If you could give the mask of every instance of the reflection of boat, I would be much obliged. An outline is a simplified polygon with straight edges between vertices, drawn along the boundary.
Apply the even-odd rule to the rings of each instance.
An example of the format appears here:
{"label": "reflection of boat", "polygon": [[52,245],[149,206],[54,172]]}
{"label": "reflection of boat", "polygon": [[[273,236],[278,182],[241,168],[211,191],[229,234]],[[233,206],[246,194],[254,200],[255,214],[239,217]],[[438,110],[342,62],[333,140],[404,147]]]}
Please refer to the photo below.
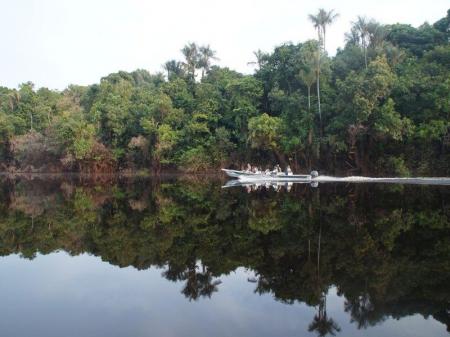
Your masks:
{"label": "reflection of boat", "polygon": [[238,178],[240,182],[308,182],[318,177],[317,171],[313,171],[308,175],[293,175],[295,174],[288,175],[284,173],[279,173],[275,174],[273,173],[269,174],[261,173],[256,173],[245,171],[234,170],[226,169],[222,169],[227,175],[234,178]]}
{"label": "reflection of boat", "polygon": [[274,181],[260,181],[262,182],[254,181],[243,181],[239,179],[234,180],[230,180],[226,182],[226,184],[221,188],[225,188],[241,186],[251,190],[257,190],[261,188],[267,189],[272,188],[277,191],[284,187],[288,191],[290,191],[294,183],[297,184],[309,184],[313,187],[317,187],[318,183],[314,180],[300,180],[292,182]]}

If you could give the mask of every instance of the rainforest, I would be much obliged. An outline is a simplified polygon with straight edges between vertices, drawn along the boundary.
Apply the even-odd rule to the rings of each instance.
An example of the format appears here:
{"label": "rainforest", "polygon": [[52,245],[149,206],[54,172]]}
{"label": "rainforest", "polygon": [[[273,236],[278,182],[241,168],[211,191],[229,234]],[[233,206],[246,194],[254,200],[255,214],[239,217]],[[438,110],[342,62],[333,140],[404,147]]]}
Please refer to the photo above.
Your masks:
{"label": "rainforest", "polygon": [[61,91],[35,87],[30,81],[15,88],[0,87],[0,170],[11,172],[72,172],[89,173],[182,171],[187,172],[204,172],[227,166],[240,166],[248,162],[264,165],[279,163],[300,170],[313,168],[328,172],[338,172],[407,175],[450,175],[450,9],[439,21],[417,27],[406,24],[383,25],[367,17],[357,17],[346,37],[346,44],[331,57],[325,52],[326,29],[332,29],[333,15],[328,15],[328,21],[311,14],[311,22],[317,29],[317,39],[296,43],[283,43],[270,52],[256,51],[253,60],[248,60],[255,68],[254,74],[244,74],[213,64],[217,56],[211,46],[189,42],[181,50],[184,59],[167,61],[163,66],[164,71],[152,74],[142,69],[129,72],[120,71],[101,78],[99,83],[86,86],[72,85]]}

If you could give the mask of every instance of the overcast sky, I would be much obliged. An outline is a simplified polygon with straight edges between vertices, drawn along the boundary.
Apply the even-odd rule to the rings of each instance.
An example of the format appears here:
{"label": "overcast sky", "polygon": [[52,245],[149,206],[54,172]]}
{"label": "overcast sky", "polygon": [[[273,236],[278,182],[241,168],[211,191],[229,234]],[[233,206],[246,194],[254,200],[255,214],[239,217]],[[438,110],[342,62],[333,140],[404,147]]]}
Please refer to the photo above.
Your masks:
{"label": "overcast sky", "polygon": [[315,13],[318,8],[334,9],[341,15],[327,32],[327,49],[330,54],[334,54],[337,48],[343,45],[345,32],[349,31],[350,23],[358,15],[370,16],[382,23],[408,23],[417,26],[426,21],[432,23],[445,16],[450,4],[448,0],[379,0],[375,1],[351,0],[318,0],[314,1],[294,0],[169,0],[161,1],[139,0],[0,0],[0,29],[2,36],[0,55],[0,86],[16,87],[21,82],[32,81],[38,86],[44,86],[54,89],[63,89],[70,83],[86,85],[98,82],[101,77],[119,70],[129,71],[140,68],[154,72],[162,70],[161,65],[169,59],[182,59],[180,50],[187,41],[211,45],[221,60],[217,63],[245,73],[254,71],[246,62],[252,61],[254,50],[271,51],[275,46],[287,41],[300,42],[317,36],[307,17],[309,13]]}

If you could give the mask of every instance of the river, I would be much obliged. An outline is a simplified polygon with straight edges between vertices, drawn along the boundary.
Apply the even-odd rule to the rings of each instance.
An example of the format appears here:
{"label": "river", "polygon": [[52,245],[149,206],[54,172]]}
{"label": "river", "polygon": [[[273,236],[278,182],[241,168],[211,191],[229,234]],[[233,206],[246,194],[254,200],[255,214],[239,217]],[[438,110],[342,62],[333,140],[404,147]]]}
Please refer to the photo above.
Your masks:
{"label": "river", "polygon": [[196,176],[177,176],[153,178],[103,178],[37,176],[26,178],[0,178],[0,299],[0,325],[4,336],[77,336],[422,336],[447,336],[450,328],[450,186],[328,181],[315,187],[308,184],[263,187],[239,186],[224,188],[224,177]]}

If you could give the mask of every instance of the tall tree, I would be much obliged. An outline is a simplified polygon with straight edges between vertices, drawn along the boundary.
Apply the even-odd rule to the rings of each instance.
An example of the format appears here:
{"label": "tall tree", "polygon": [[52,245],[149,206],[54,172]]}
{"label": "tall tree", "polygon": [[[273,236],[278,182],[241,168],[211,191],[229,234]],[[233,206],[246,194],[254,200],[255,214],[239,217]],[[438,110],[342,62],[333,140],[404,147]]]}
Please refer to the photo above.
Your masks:
{"label": "tall tree", "polygon": [[178,77],[183,76],[184,72],[183,68],[183,64],[180,62],[175,60],[171,60],[166,62],[165,62],[163,66],[164,69],[167,73],[167,78],[169,81],[175,77]]}
{"label": "tall tree", "polygon": [[206,71],[206,73],[210,70],[211,64],[211,60],[219,60],[216,56],[216,51],[212,50],[209,45],[205,45],[207,46],[200,46],[199,49],[199,67],[202,68],[202,78],[203,78]]}
{"label": "tall tree", "polygon": [[312,22],[318,33],[319,47],[317,51],[317,62],[316,75],[317,79],[316,82],[318,102],[318,108],[320,127],[320,132],[322,135],[322,119],[320,101],[320,76],[321,46],[325,52],[325,45],[326,29],[327,25],[332,24],[334,20],[338,17],[338,13],[334,13],[334,10],[327,11],[321,7],[316,15],[310,14],[309,17],[310,21]]}
{"label": "tall tree", "polygon": [[186,63],[185,61],[184,65],[188,74],[189,75],[191,80],[195,81],[195,70],[198,68],[200,56],[199,51],[199,47],[195,44],[197,43],[188,43],[188,44],[184,46],[181,50],[181,51],[185,58]]}
{"label": "tall tree", "polygon": [[311,87],[316,80],[315,69],[317,65],[316,64],[315,56],[318,45],[315,43],[313,44],[314,41],[309,41],[304,43],[300,51],[300,61],[303,65],[303,67],[299,73],[299,77],[304,83],[307,87],[308,99],[308,111],[310,112],[311,107],[310,92]]}
{"label": "tall tree", "polygon": [[268,56],[268,55],[269,54],[265,53],[259,49],[258,50],[253,52],[254,55],[256,59],[255,61],[251,61],[246,64],[249,65],[256,65],[258,70],[260,70],[265,63]]}
{"label": "tall tree", "polygon": [[360,43],[363,49],[364,55],[365,68],[367,69],[368,66],[367,61],[367,49],[369,42],[369,30],[370,24],[368,20],[365,16],[358,16],[356,21],[352,22],[354,29],[358,34]]}
{"label": "tall tree", "polygon": [[316,80],[315,67],[316,69],[315,60],[315,49],[319,48],[317,44],[314,44],[306,42],[302,47],[300,51],[301,55],[301,62],[303,63],[304,67],[300,70],[299,75],[300,79],[303,81],[307,88],[308,102],[308,118],[310,119],[308,135],[308,140],[309,150],[311,150],[312,143],[313,139],[313,122],[314,118],[311,115],[311,88],[313,84]]}
{"label": "tall tree", "polygon": [[339,14],[334,12],[334,10],[326,11],[325,9],[321,8],[316,15],[310,14],[309,17],[310,21],[314,24],[314,26],[318,31],[318,35],[319,41],[320,41],[324,51],[325,51],[326,44],[325,46],[326,39],[326,28],[327,26],[332,24],[334,21],[339,15]]}

